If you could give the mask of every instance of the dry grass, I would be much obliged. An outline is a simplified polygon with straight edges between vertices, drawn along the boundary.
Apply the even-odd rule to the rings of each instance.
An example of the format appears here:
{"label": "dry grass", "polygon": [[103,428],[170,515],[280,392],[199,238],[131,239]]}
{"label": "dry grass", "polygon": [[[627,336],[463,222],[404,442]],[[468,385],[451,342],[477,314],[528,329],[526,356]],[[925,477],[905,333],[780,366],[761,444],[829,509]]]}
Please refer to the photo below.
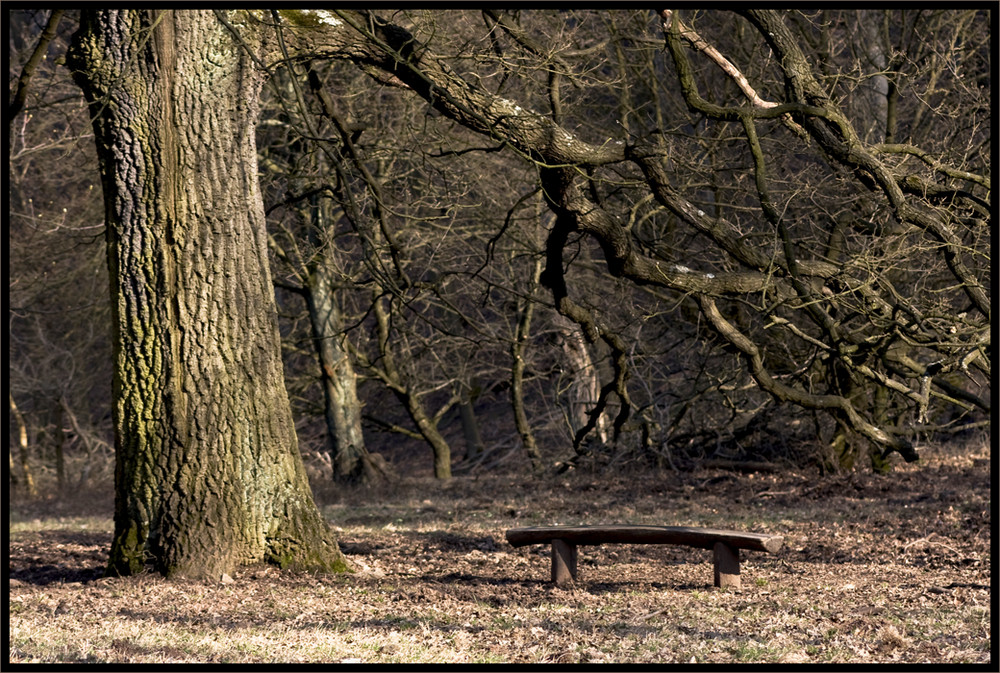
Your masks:
{"label": "dry grass", "polygon": [[[265,567],[244,569],[229,583],[168,582],[151,575],[120,579],[99,578],[112,528],[105,501],[90,510],[79,503],[14,503],[10,519],[10,662],[227,663],[376,662],[616,662],[819,663],[826,662],[985,663],[991,661],[989,452],[931,453],[920,466],[901,466],[890,476],[741,475],[716,471],[619,477],[584,475],[528,483],[510,475],[464,477],[443,485],[428,479],[411,479],[387,492],[344,492],[324,506],[356,573],[330,577],[286,574]],[[502,537],[506,527],[544,523],[592,523],[608,521],[727,527],[784,534],[787,546],[777,554],[745,553],[741,591],[713,589],[710,553],[690,548],[616,545],[581,548],[580,583],[568,591],[549,585],[547,548],[511,548]]]}

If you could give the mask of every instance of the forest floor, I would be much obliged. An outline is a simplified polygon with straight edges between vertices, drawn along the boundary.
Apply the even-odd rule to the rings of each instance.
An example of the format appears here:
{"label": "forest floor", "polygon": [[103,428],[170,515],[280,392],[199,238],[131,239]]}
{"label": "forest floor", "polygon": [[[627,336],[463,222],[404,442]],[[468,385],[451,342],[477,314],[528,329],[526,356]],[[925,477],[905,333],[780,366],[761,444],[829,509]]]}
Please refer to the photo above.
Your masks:
{"label": "forest floor", "polygon": [[[898,465],[890,476],[859,473],[819,477],[814,472],[740,473],[717,470],[609,475],[578,473],[538,480],[489,473],[455,478],[446,484],[415,476],[388,488],[318,495],[355,572],[338,576],[292,574],[265,567],[246,568],[224,582],[167,581],[151,574],[127,578],[101,578],[112,531],[108,493],[58,500],[11,503],[9,549],[9,662],[444,663],[714,662],[719,663],[991,663],[991,493],[989,448],[974,451],[927,450],[919,465]],[[579,579],[572,589],[550,585],[548,547],[511,548],[503,531],[516,526],[604,522],[721,527],[784,535],[785,545],[778,553],[742,552],[742,589],[714,589],[711,552],[686,547],[619,545],[580,548]]]}

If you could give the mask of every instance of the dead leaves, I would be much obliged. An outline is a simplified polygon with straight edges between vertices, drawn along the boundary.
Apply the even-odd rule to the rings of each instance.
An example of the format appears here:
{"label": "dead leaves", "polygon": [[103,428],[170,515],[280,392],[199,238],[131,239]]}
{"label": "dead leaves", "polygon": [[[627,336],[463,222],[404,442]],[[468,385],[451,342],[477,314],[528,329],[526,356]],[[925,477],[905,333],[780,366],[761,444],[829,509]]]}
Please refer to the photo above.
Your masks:
{"label": "dead leaves", "polygon": [[[626,477],[564,476],[556,484],[480,476],[478,481],[453,479],[447,490],[416,480],[369,501],[356,493],[325,509],[356,572],[336,577],[285,573],[266,566],[240,569],[215,582],[168,582],[154,575],[99,579],[111,534],[42,529],[12,536],[10,544],[10,650],[12,661],[197,662],[422,662],[681,663],[987,662],[990,643],[990,489],[988,471],[968,461],[912,467],[888,479],[860,473],[849,480],[800,474],[719,475],[645,474]],[[570,591],[548,583],[548,549],[510,548],[502,538],[505,528],[549,522],[592,523],[598,515],[602,521],[736,527],[783,534],[789,544],[777,554],[746,554],[744,587],[736,592],[713,589],[710,553],[679,547],[615,545],[588,547],[580,562],[580,582]]]}

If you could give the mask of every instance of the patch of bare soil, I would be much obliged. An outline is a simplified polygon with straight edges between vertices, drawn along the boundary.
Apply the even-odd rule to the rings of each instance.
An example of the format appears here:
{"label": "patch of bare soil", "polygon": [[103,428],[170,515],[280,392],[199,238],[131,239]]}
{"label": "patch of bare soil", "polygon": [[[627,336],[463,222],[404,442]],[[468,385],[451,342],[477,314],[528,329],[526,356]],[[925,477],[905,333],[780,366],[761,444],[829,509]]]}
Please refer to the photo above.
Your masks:
{"label": "patch of bare soil", "polygon": [[[10,661],[169,662],[759,662],[808,663],[831,662],[991,662],[991,516],[988,448],[982,454],[931,454],[918,466],[900,465],[892,475],[856,474],[826,477],[795,471],[769,474],[707,470],[694,473],[579,474],[536,480],[510,475],[467,476],[442,484],[429,479],[409,479],[388,489],[341,492],[323,505],[356,572],[335,577],[283,573],[267,567],[246,568],[227,582],[168,582],[156,576],[101,578],[111,530],[74,530],[72,521],[14,532],[10,541]],[[561,589],[550,585],[547,547],[511,548],[503,531],[519,525],[609,523],[710,526],[784,535],[785,547],[776,554],[743,552],[741,590],[715,589],[709,551],[673,546],[606,545],[580,548],[580,576],[575,588]]]}

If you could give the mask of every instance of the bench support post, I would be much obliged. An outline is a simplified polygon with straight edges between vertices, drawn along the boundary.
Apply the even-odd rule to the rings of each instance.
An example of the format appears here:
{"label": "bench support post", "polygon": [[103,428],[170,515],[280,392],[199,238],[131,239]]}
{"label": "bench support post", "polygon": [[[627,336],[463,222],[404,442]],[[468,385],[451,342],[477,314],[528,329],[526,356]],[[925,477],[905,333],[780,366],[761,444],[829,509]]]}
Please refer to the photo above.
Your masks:
{"label": "bench support post", "polygon": [[552,565],[551,569],[552,581],[558,586],[565,586],[573,584],[577,574],[577,546],[560,539],[553,539],[551,543]]}
{"label": "bench support post", "polygon": [[714,586],[724,588],[741,588],[739,561],[739,549],[731,547],[721,542],[717,542],[713,547],[714,570]]}

